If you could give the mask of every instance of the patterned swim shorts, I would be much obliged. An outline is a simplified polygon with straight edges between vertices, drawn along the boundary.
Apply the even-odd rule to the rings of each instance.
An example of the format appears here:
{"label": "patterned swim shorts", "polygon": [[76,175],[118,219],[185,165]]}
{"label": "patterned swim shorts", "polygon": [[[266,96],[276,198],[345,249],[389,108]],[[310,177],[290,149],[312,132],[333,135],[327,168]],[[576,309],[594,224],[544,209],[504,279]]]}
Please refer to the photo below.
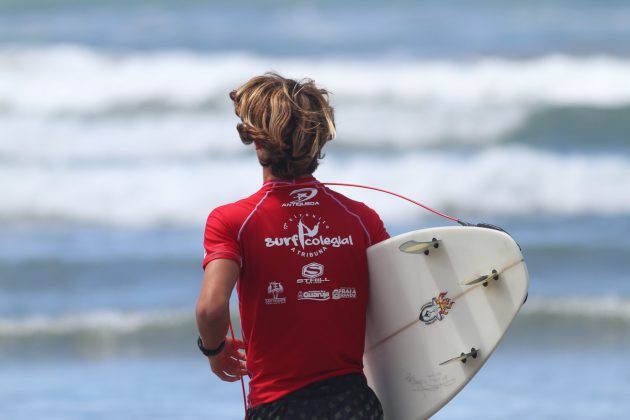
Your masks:
{"label": "patterned swim shorts", "polygon": [[365,377],[359,373],[358,374],[344,375],[316,382],[272,402],[255,407],[248,410],[248,420],[383,420],[383,410],[379,400],[371,388],[367,384]]}

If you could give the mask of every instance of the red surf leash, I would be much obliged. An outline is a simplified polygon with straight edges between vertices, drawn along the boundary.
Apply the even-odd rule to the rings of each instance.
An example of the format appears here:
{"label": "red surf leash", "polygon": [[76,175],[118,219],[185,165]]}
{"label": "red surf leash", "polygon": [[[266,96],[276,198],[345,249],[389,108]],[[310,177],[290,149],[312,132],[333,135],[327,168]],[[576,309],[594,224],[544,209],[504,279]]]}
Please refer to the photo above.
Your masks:
{"label": "red surf leash", "polygon": [[430,212],[447,219],[458,223],[463,226],[469,226],[469,224],[458,219],[445,214],[431,208],[421,203],[400,194],[396,193],[383,189],[364,185],[347,183],[327,182],[323,182],[322,185],[339,186],[351,187],[358,188],[366,189],[376,191],[388,194],[399,198],[405,200],[422,208]]}
{"label": "red surf leash", "polygon": [[[248,418],[248,414],[245,388],[244,379],[242,374],[239,374],[239,376],[241,384],[245,414],[245,420],[249,419]],[[229,323],[229,328],[232,340],[232,344],[234,348],[235,352],[239,352],[238,346],[237,346],[235,337],[231,321]]]}
{"label": "red surf leash", "polygon": [[465,222],[454,217],[444,214],[421,203],[400,194],[383,189],[364,185],[347,183],[326,182],[318,184],[323,185],[342,186],[359,188],[377,191],[391,195],[407,201],[439,216],[455,222],[463,226],[469,226],[486,228],[500,231],[509,235],[509,233],[502,228],[496,225],[488,223],[477,223],[477,224]]}

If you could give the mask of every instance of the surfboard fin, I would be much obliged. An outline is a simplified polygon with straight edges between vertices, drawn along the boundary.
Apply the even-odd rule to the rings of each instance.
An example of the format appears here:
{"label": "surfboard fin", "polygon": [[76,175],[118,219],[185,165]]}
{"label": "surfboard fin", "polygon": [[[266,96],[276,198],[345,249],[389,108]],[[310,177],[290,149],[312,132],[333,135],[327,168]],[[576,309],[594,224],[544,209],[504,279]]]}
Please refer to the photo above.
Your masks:
{"label": "surfboard fin", "polygon": [[441,241],[433,237],[431,241],[413,241],[415,240],[408,241],[399,246],[399,250],[406,253],[417,254],[422,254],[429,255],[430,249],[433,248],[437,249]]}
{"label": "surfboard fin", "polygon": [[499,272],[495,269],[493,269],[491,273],[487,275],[483,275],[470,280],[465,281],[461,283],[464,286],[469,286],[476,285],[480,283],[485,287],[487,287],[489,283],[489,280],[495,280],[495,281],[499,279]]}
{"label": "surfboard fin", "polygon": [[476,359],[480,351],[480,350],[473,347],[470,352],[466,353],[463,352],[458,356],[451,358],[443,362],[439,363],[440,366],[451,363],[457,361],[461,361],[462,363],[466,363],[467,359],[470,358]]}

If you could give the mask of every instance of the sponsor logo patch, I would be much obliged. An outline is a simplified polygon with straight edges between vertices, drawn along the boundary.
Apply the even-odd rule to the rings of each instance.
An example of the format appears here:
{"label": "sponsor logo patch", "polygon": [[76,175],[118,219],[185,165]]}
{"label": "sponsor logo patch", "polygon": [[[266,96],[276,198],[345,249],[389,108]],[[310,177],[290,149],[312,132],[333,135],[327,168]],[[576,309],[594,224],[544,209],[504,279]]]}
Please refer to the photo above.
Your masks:
{"label": "sponsor logo patch", "polygon": [[347,299],[356,299],[357,295],[356,288],[352,287],[343,287],[335,289],[334,289],[332,293],[332,299],[334,300]]}
{"label": "sponsor logo patch", "polygon": [[290,192],[289,195],[292,199],[292,201],[282,204],[282,207],[295,207],[312,206],[316,206],[320,203],[316,201],[308,201],[316,196],[318,192],[317,188],[301,188]]}
{"label": "sponsor logo patch", "polygon": [[286,297],[279,297],[284,292],[284,288],[280,282],[270,282],[267,289],[268,294],[272,297],[265,299],[265,304],[269,305],[282,304],[286,304]]}
{"label": "sponsor logo patch", "polygon": [[302,277],[297,279],[297,284],[321,284],[331,281],[323,276],[324,272],[324,265],[315,262],[311,262],[311,263],[304,265],[301,272]]}
{"label": "sponsor logo patch", "polygon": [[303,257],[310,258],[321,255],[331,248],[339,248],[345,246],[354,246],[353,239],[351,235],[346,236],[330,234],[330,227],[328,223],[319,216],[311,213],[300,213],[292,216],[284,225],[283,228],[288,233],[297,232],[286,236],[272,237],[266,237],[264,240],[266,248],[277,247],[285,247],[289,248],[291,252]]}
{"label": "sponsor logo patch", "polygon": [[302,276],[308,278],[313,278],[320,277],[324,272],[324,266],[321,264],[314,262],[307,264],[302,267]]}
{"label": "sponsor logo patch", "polygon": [[297,300],[301,300],[325,301],[330,299],[330,292],[323,290],[314,290],[312,291],[306,291],[302,292],[302,291],[298,292]]}

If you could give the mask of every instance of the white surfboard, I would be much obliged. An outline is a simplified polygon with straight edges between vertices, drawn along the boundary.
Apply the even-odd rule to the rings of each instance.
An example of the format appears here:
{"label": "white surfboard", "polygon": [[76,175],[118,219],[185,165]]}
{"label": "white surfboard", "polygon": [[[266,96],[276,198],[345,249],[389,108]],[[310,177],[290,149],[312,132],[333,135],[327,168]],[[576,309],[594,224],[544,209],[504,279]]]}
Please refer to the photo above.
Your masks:
{"label": "white surfboard", "polygon": [[502,231],[479,227],[442,227],[415,231],[394,237],[367,249],[370,272],[370,293],[367,317],[366,343],[364,361],[369,384],[375,390],[383,405],[386,420],[404,420],[427,419],[454,397],[473,377],[492,353],[512,322],[527,296],[528,280],[527,270],[519,247],[511,237]]}

